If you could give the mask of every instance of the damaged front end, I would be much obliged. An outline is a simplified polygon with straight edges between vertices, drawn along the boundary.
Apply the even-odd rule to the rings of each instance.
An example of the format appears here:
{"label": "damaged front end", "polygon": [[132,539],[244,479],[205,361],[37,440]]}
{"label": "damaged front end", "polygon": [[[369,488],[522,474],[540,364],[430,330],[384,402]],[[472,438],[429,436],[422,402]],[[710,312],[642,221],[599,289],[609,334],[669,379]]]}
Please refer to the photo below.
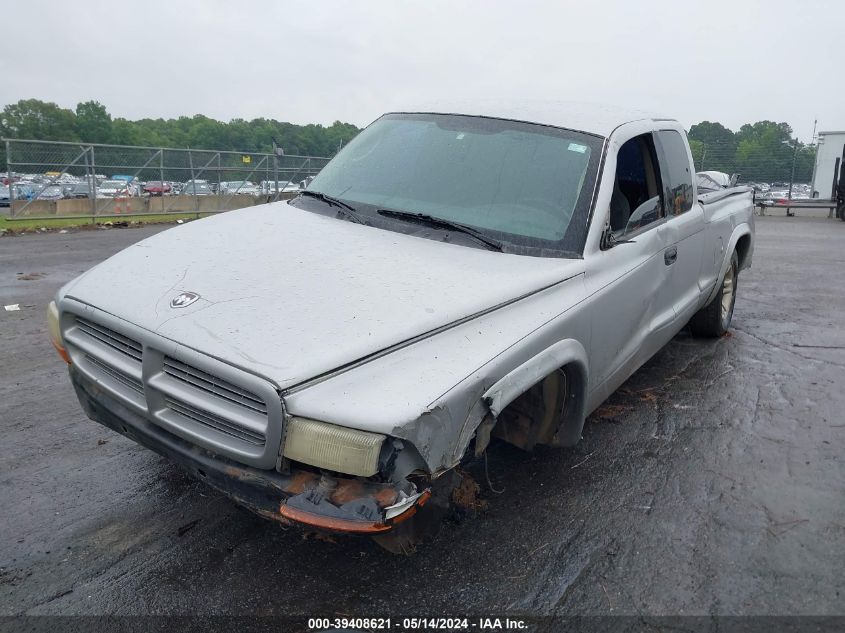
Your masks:
{"label": "damaged front end", "polygon": [[396,438],[340,427],[326,423],[294,417],[290,419],[278,470],[293,475],[294,481],[284,491],[290,494],[279,506],[281,520],[323,530],[353,534],[384,535],[417,514],[432,498],[432,485],[424,462],[412,445]]}
{"label": "damaged front end", "polygon": [[[69,365],[71,380],[86,414],[92,419],[175,462],[190,473],[259,515],[285,524],[338,533],[371,535],[390,551],[407,551],[424,536],[409,528],[410,520],[419,514],[434,515],[436,504],[430,502],[435,485],[425,470],[424,463],[411,444],[389,437],[380,444],[376,464],[378,471],[370,476],[357,476],[329,470],[281,456],[275,470],[261,469],[236,462],[185,440],[153,423],[127,406],[99,384]],[[325,452],[337,459],[337,452],[324,445]],[[362,462],[358,466],[366,469],[366,463]]]}

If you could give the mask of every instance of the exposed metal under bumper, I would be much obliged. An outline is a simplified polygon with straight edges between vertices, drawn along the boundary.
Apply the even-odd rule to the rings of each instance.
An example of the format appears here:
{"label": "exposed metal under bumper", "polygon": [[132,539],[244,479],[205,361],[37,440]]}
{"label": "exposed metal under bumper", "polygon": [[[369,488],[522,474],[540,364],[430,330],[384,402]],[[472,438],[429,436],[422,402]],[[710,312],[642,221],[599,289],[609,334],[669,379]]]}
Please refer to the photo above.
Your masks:
{"label": "exposed metal under bumper", "polygon": [[[415,498],[403,500],[399,490],[392,485],[356,479],[333,478],[331,488],[326,488],[319,474],[313,471],[292,469],[289,475],[270,470],[262,470],[234,462],[188,442],[150,422],[127,407],[70,365],[69,369],[71,380],[83,409],[91,419],[170,459],[190,473],[259,515],[288,524],[297,524],[326,531],[359,534],[383,534],[414,514],[429,498],[430,492],[425,490]],[[402,513],[395,514],[399,506]]]}

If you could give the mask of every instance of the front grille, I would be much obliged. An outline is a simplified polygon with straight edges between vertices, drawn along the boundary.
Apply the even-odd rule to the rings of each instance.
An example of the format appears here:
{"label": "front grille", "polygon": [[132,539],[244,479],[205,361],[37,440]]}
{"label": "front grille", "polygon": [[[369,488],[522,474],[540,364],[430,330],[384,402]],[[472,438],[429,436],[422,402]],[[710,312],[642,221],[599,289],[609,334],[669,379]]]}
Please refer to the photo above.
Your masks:
{"label": "front grille", "polygon": [[144,393],[143,384],[138,380],[118,370],[107,365],[98,359],[86,353],[85,359],[90,363],[97,367],[103,373],[109,376],[118,382],[128,387],[141,395]]}
{"label": "front grille", "polygon": [[164,357],[164,370],[166,374],[205,392],[246,408],[262,415],[267,415],[267,405],[259,396],[192,366],[188,365],[170,357]]}
{"label": "front grille", "polygon": [[91,378],[102,384],[102,388],[152,422],[199,445],[249,464],[267,468],[275,463],[283,416],[278,395],[269,383],[208,357],[192,355],[190,363],[170,355],[172,342],[108,316],[95,319],[86,313],[86,318],[73,314],[65,316],[64,321],[70,325],[62,333],[72,361]]}
{"label": "front grille", "polygon": [[76,321],[77,327],[81,332],[107,346],[141,363],[142,358],[142,345],[136,341],[104,326],[92,322],[77,316]]}
{"label": "front grille", "polygon": [[263,445],[265,441],[264,435],[250,430],[220,416],[196,408],[185,402],[167,396],[164,401],[172,411],[199,424],[243,441],[259,446]]}

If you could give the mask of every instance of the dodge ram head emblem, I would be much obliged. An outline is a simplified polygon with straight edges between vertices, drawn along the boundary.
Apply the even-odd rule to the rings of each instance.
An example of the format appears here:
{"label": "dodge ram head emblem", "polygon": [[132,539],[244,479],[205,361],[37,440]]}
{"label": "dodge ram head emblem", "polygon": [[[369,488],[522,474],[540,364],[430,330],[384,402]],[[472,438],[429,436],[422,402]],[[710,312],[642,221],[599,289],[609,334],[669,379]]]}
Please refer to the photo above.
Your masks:
{"label": "dodge ram head emblem", "polygon": [[199,294],[192,292],[182,292],[176,296],[171,300],[170,305],[173,308],[181,308],[186,307],[192,304],[200,298]]}

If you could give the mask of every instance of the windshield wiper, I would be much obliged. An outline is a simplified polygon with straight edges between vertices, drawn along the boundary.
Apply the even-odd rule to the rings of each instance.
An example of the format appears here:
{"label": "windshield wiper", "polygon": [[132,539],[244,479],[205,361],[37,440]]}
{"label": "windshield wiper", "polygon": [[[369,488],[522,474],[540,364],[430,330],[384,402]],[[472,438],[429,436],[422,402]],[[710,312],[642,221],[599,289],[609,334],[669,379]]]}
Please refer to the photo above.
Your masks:
{"label": "windshield wiper", "polygon": [[357,223],[362,224],[366,224],[366,222],[359,214],[355,208],[339,199],[329,196],[321,192],[305,190],[300,193],[300,196],[305,196],[314,198],[322,201],[329,205],[340,209],[342,213]]}
{"label": "windshield wiper", "polygon": [[503,246],[502,242],[498,241],[471,227],[466,225],[426,214],[398,210],[386,209],[379,209],[377,213],[383,216],[396,218],[410,222],[415,222],[428,225],[434,227],[446,229],[465,234],[488,246],[492,250],[503,251]]}

